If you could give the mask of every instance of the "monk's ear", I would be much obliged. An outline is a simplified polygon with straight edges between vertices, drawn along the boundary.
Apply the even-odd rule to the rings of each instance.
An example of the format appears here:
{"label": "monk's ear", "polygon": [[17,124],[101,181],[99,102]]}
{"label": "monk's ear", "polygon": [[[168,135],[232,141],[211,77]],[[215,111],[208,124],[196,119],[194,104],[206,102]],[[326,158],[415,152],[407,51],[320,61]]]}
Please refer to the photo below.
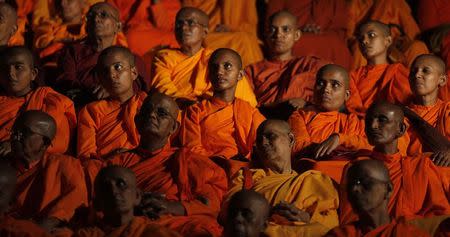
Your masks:
{"label": "monk's ear", "polygon": [[9,31],[10,38],[17,32],[18,28],[17,24],[14,24],[11,28],[10,33]]}
{"label": "monk's ear", "polygon": [[289,139],[289,142],[290,148],[294,147],[295,143],[295,137],[293,133],[291,132],[290,131],[288,135]]}
{"label": "monk's ear", "polygon": [[122,31],[122,24],[119,20],[118,22],[117,20],[116,29],[115,33],[118,33]]}
{"label": "monk's ear", "polygon": [[351,91],[348,89],[346,89],[345,92],[345,97],[344,101],[346,101],[350,98],[351,94]]}
{"label": "monk's ear", "polygon": [[393,191],[393,185],[390,181],[386,186],[386,195],[385,197],[388,201],[389,199],[390,198]]}
{"label": "monk's ear", "polygon": [[129,69],[131,69],[131,74],[133,82],[134,81],[136,80],[139,74],[136,66],[133,66]]}
{"label": "monk's ear", "polygon": [[439,87],[443,87],[447,84],[448,78],[446,74],[445,73],[441,75],[439,79]]}
{"label": "monk's ear", "polygon": [[238,81],[242,80],[245,75],[245,73],[243,69],[239,70],[238,76],[237,80],[238,78]]}
{"label": "monk's ear", "polygon": [[31,71],[31,81],[34,81],[36,78],[39,72],[38,68],[34,67]]}
{"label": "monk's ear", "polygon": [[302,34],[300,28],[298,28],[295,30],[294,37],[294,41],[297,41],[301,38]]}
{"label": "monk's ear", "polygon": [[202,38],[206,38],[207,34],[208,36],[209,31],[209,27],[208,26],[204,26],[206,27],[203,27],[204,37]]}
{"label": "monk's ear", "polygon": [[399,125],[399,129],[397,134],[397,138],[399,138],[403,136],[405,134],[406,130],[406,123],[405,125],[404,121],[401,121]]}
{"label": "monk's ear", "polygon": [[142,200],[143,192],[138,188],[136,188],[136,198],[134,204],[135,207],[139,206]]}
{"label": "monk's ear", "polygon": [[175,122],[170,132],[171,135],[175,133],[178,129],[180,126],[180,122],[179,121],[175,121]]}
{"label": "monk's ear", "polygon": [[391,45],[393,41],[392,36],[386,36],[385,38],[386,48],[389,48]]}

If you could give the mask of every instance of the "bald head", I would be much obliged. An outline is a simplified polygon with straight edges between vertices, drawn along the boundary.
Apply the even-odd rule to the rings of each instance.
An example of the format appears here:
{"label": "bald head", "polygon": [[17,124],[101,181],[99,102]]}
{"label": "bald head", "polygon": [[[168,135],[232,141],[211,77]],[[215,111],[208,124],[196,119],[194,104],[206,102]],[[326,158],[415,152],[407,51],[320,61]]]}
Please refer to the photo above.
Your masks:
{"label": "bald head", "polygon": [[335,64],[328,64],[322,67],[321,67],[317,73],[316,78],[322,78],[324,74],[328,73],[329,72],[334,73],[338,73],[344,81],[343,80],[346,89],[349,89],[349,76],[347,70],[343,67],[339,65]]}
{"label": "bald head", "polygon": [[0,161],[0,188],[1,186],[0,193],[0,214],[1,214],[7,210],[11,201],[14,196],[14,193],[17,180],[16,174],[16,170],[12,167],[6,162],[4,161]]}
{"label": "bald head", "polygon": [[10,20],[10,21],[15,23],[17,20],[17,14],[15,9],[9,4],[5,2],[0,2],[0,14]]}
{"label": "bald head", "polygon": [[200,9],[192,7],[183,7],[178,11],[176,16],[176,20],[183,19],[188,15],[194,14],[196,19],[200,25],[205,26],[203,27],[208,27],[209,23],[209,17],[205,12]]}
{"label": "bald head", "polygon": [[135,66],[135,57],[134,55],[129,49],[122,46],[110,46],[102,51],[98,57],[97,66],[99,66],[101,67],[106,65],[103,65],[105,60],[109,57],[111,57],[111,55],[120,54],[125,57],[127,61],[128,61],[130,66]]}
{"label": "bald head", "polygon": [[264,121],[259,125],[258,130],[258,131],[260,130],[261,132],[266,129],[271,127],[275,127],[279,129],[281,131],[287,134],[291,132],[291,127],[288,122],[287,122],[283,120],[271,119],[269,119]]}
{"label": "bald head", "polygon": [[289,23],[292,25],[297,26],[297,24],[298,18],[290,12],[287,10],[281,10],[273,14],[269,17],[269,24],[270,24],[274,21],[279,18],[283,18],[288,19]]}
{"label": "bald head", "polygon": [[103,10],[104,10],[111,15],[111,17],[117,21],[119,21],[119,19],[120,15],[118,10],[113,6],[110,4],[106,2],[100,2],[93,4],[90,8],[88,12],[88,16],[90,12],[100,12]]}
{"label": "bald head", "polygon": [[431,54],[424,54],[417,56],[414,60],[411,67],[412,68],[420,61],[425,61],[425,60],[432,63],[436,68],[439,72],[441,74],[445,74],[446,72],[446,63],[439,57],[435,55]]}
{"label": "bald head", "polygon": [[218,49],[217,49],[211,54],[209,62],[213,62],[220,56],[225,54],[230,55],[231,55],[233,59],[237,62],[237,65],[239,69],[242,69],[242,59],[238,52],[234,51],[233,49],[227,48],[220,48]]}
{"label": "bald head", "polygon": [[385,36],[391,36],[391,31],[389,25],[386,24],[380,21],[376,20],[370,20],[361,24],[358,29],[359,29],[359,33],[363,31],[363,29],[370,25],[375,27],[380,30],[383,34]]}
{"label": "bald head", "polygon": [[31,68],[34,68],[35,66],[33,53],[27,48],[23,46],[11,46],[13,47],[8,47],[0,51],[0,64],[2,64],[12,57],[17,56],[25,57],[24,58],[26,63],[28,63]]}
{"label": "bald head", "polygon": [[126,184],[132,187],[136,187],[136,179],[135,175],[133,171],[127,168],[115,165],[110,165],[112,166],[107,166],[101,169],[97,175],[95,179],[94,185],[95,193],[99,194],[103,191],[102,189],[104,184],[106,180],[113,178],[122,178],[127,180],[129,182]]}
{"label": "bald head", "polygon": [[53,117],[46,113],[42,111],[36,110],[29,110],[20,114],[17,118],[14,124],[13,128],[13,132],[16,130],[21,130],[25,128],[29,129],[33,132],[47,138],[51,141],[55,137],[56,131],[56,122]]}
{"label": "bald head", "polygon": [[392,103],[385,101],[377,101],[379,102],[374,102],[368,109],[366,113],[368,115],[374,113],[380,113],[384,114],[391,113],[393,114],[393,118],[395,118],[395,121],[399,122],[403,122],[404,118],[404,113],[401,107]]}
{"label": "bald head", "polygon": [[373,178],[380,181],[387,182],[391,182],[388,169],[386,167],[382,161],[373,159],[364,159],[366,160],[362,160],[354,162],[348,170],[347,175],[347,177],[351,177],[353,175],[361,174],[365,174],[371,178]]}
{"label": "bald head", "polygon": [[151,91],[144,101],[141,108],[140,112],[142,116],[149,116],[148,112],[149,113],[150,113],[152,108],[156,106],[164,106],[173,118],[177,118],[180,111],[180,109],[178,105],[175,100],[171,97],[165,94],[155,91]]}

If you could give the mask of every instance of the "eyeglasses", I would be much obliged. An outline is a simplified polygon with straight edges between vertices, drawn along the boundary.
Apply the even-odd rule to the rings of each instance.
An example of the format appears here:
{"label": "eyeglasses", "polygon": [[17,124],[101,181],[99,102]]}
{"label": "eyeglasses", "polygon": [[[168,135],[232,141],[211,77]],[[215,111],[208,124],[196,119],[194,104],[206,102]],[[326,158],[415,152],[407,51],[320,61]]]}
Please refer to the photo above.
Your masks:
{"label": "eyeglasses", "polygon": [[206,25],[200,23],[192,19],[187,19],[185,20],[176,20],[175,25],[176,28],[181,28],[185,25],[186,25],[191,28],[191,27],[202,26],[202,27],[206,27]]}
{"label": "eyeglasses", "polygon": [[116,17],[109,13],[105,11],[101,11],[97,12],[96,11],[92,11],[87,13],[86,18],[88,21],[93,20],[94,20],[97,15],[100,19],[104,20],[108,18],[116,19]]}

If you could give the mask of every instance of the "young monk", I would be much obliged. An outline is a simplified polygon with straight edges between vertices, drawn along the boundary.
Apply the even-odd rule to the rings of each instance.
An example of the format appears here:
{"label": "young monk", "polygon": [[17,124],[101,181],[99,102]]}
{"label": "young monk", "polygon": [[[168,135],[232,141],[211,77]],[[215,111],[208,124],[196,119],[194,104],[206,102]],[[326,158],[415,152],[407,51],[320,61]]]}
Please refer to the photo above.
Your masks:
{"label": "young monk", "polygon": [[407,77],[408,73],[406,67],[399,63],[390,64],[387,57],[389,48],[392,43],[392,37],[388,26],[378,21],[368,21],[359,28],[358,38],[361,50],[364,56],[367,60],[367,65],[359,68],[351,72],[350,90],[352,91],[352,95],[346,104],[349,111],[358,113],[361,117],[370,105],[375,101],[380,100],[386,100],[395,103],[406,104],[410,98],[411,94],[411,90],[408,86],[408,81]]}
{"label": "young monk", "polygon": [[268,225],[268,221],[270,213],[270,205],[264,196],[252,190],[242,190],[235,193],[231,198],[227,209],[226,220],[224,224],[224,237],[244,236],[249,237],[265,237],[264,232]]}
{"label": "young monk", "polygon": [[194,154],[187,150],[172,148],[169,139],[179,126],[177,119],[179,111],[177,104],[171,97],[158,93],[153,93],[146,98],[138,114],[135,119],[137,128],[141,137],[139,146],[135,149],[115,156],[108,160],[100,162],[92,160],[88,164],[87,170],[90,177],[94,177],[99,167],[109,164],[115,164],[129,168],[136,173],[137,185],[144,193],[141,203],[137,211],[155,220],[155,223],[179,232],[183,236],[217,236],[221,233],[221,229],[216,220],[220,207],[222,197],[227,188],[227,179],[224,172],[206,157]]}
{"label": "young monk", "polygon": [[9,45],[12,37],[14,36],[17,31],[18,28],[17,23],[17,15],[16,11],[12,6],[7,3],[1,1],[0,6],[0,15],[4,21],[2,24],[3,26],[1,30],[0,31],[0,47],[5,47]]}
{"label": "young monk", "polygon": [[242,164],[226,160],[243,160],[250,158],[251,151],[256,137],[256,130],[261,122],[265,120],[264,116],[259,113],[258,109],[254,108],[247,102],[235,97],[235,93],[238,81],[242,80],[243,74],[241,58],[238,53],[233,50],[224,48],[215,50],[209,59],[209,78],[212,84],[213,90],[213,97],[202,101],[198,104],[189,107],[186,112],[183,121],[180,132],[181,137],[180,140],[182,145],[196,153],[211,157],[221,160],[229,165],[225,167],[226,171],[231,175],[241,167],[234,167],[234,163],[239,166]]}
{"label": "young monk", "polygon": [[306,101],[311,101],[315,75],[319,68],[325,64],[325,62],[315,57],[308,56],[294,57],[292,50],[295,44],[301,37],[301,32],[297,24],[297,18],[288,11],[283,10],[275,13],[269,18],[269,22],[266,31],[266,41],[269,51],[269,58],[250,65],[246,67],[245,72],[253,86],[258,103],[259,109],[268,117],[277,117],[285,119],[295,110],[303,107]]}
{"label": "young monk", "polygon": [[[400,154],[398,148],[398,139],[405,133],[406,129],[403,112],[401,108],[395,105],[385,102],[379,102],[372,105],[367,112],[365,120],[365,126],[366,134],[370,144],[374,146],[373,151],[362,150],[357,154],[352,156],[352,158],[368,157],[372,159],[383,161],[389,171],[389,175],[393,184],[393,192],[388,205],[389,215],[394,218],[403,216],[407,218],[416,217],[426,217],[450,214],[450,206],[447,194],[448,192],[448,181],[445,173],[441,173],[429,158],[427,154],[420,155],[415,157],[408,157]],[[341,206],[340,221],[344,224],[354,221],[356,217],[344,195],[341,199]]]}
{"label": "young monk", "polygon": [[11,137],[12,143],[12,151],[8,156],[7,160],[16,170],[18,182],[17,183],[14,204],[9,213],[13,216],[22,219],[31,219],[35,221],[42,227],[49,231],[52,231],[71,219],[74,213],[77,208],[87,204],[87,192],[83,170],[79,160],[68,156],[57,154],[49,154],[47,150],[56,133],[56,121],[47,113],[35,110],[31,110],[23,113],[17,118],[14,124]]}
{"label": "young monk", "polygon": [[258,128],[255,157],[252,161],[254,169],[242,169],[232,180],[227,198],[242,189],[251,189],[263,195],[268,201],[272,208],[270,223],[265,233],[269,236],[295,236],[322,235],[332,228],[338,225],[337,209],[338,205],[338,194],[330,178],[317,171],[309,171],[299,174],[291,168],[291,153],[295,140],[288,123],[280,120],[266,120]]}
{"label": "young monk", "polygon": [[56,92],[49,87],[36,87],[35,80],[38,73],[32,54],[27,48],[20,46],[14,46],[3,50],[0,54],[0,145],[0,154],[7,154],[10,150],[10,134],[13,123],[19,115],[28,110],[41,110],[50,114],[56,121],[58,129],[55,138],[51,143],[48,152],[63,153],[67,152],[76,128],[76,118],[74,106],[72,101],[66,97]]}
{"label": "young monk", "polygon": [[[184,7],[177,13],[175,25],[175,35],[180,47],[179,49],[165,49],[158,52],[153,61],[153,71],[154,75],[152,80],[151,87],[163,93],[176,98],[179,103],[183,108],[198,101],[205,95],[212,95],[212,89],[211,83],[207,76],[208,63],[212,50],[203,48],[202,45],[205,38],[208,33],[208,16],[202,11],[196,8]],[[255,106],[256,102],[252,89],[247,79],[243,79],[238,83],[238,87],[235,96],[249,102]]]}
{"label": "young monk", "polygon": [[112,46],[102,51],[100,55],[96,68],[101,80],[102,88],[105,88],[104,94],[105,99],[90,103],[81,110],[79,114],[79,119],[77,147],[77,153],[79,158],[86,159],[93,157],[101,159],[105,159],[119,149],[131,149],[137,146],[139,142],[139,136],[135,127],[134,118],[142,103],[146,96],[145,92],[134,93],[133,82],[137,79],[138,74],[134,56],[128,49],[120,46]]}
{"label": "young monk", "polygon": [[109,166],[101,169],[95,180],[95,196],[93,201],[96,210],[103,214],[102,218],[96,226],[79,229],[74,236],[83,237],[106,236],[131,236],[135,237],[146,236],[145,232],[151,229],[154,231],[151,236],[165,237],[176,236],[180,236],[176,233],[153,224],[151,220],[145,217],[137,216],[134,215],[134,208],[138,207],[141,201],[142,195],[136,184],[136,177],[132,170],[118,166]]}

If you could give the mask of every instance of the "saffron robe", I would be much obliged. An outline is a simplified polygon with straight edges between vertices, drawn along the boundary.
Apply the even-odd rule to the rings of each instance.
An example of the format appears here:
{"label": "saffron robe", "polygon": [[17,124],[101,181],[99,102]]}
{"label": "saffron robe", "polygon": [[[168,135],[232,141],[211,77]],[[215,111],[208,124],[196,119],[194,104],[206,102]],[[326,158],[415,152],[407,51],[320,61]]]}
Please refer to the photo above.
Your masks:
{"label": "saffron robe", "polygon": [[[207,75],[208,62],[213,50],[203,48],[194,55],[190,57],[184,54],[178,49],[165,49],[158,52],[153,62],[152,70],[154,74],[150,87],[155,89],[162,93],[173,97],[196,101],[201,97],[205,95],[212,95],[212,87]],[[256,100],[250,84],[247,78],[243,78],[238,83],[235,94],[236,97],[247,101],[254,106],[256,105]]]}
{"label": "saffron robe", "polygon": [[3,237],[49,237],[52,236],[42,228],[30,221],[24,220],[18,220],[8,216],[0,217],[0,232]]}
{"label": "saffron robe", "polygon": [[4,141],[9,140],[11,134],[11,130],[15,120],[19,114],[29,110],[41,110],[49,114],[55,119],[57,128],[56,135],[47,151],[51,153],[65,153],[69,147],[71,138],[74,134],[77,124],[77,120],[73,103],[70,99],[56,92],[49,87],[38,87],[37,89],[33,90],[23,97],[18,97],[0,96],[0,141]]}
{"label": "saffron robe", "polygon": [[77,153],[79,158],[86,159],[93,157],[101,159],[106,158],[109,154],[117,149],[131,149],[135,147],[139,144],[139,136],[135,124],[134,119],[143,102],[147,95],[145,92],[139,92],[133,96],[127,101],[122,104],[118,101],[109,99],[93,102],[84,107],[79,114],[79,120],[77,144]]}
{"label": "saffron robe", "polygon": [[28,19],[27,18],[29,14],[33,11],[34,4],[34,0],[17,0],[13,1],[5,1],[11,4],[15,9],[16,7],[17,15],[17,30],[14,35],[10,38],[8,42],[8,46],[23,45],[24,45],[25,41],[25,34],[27,30],[26,27],[28,23]]}

